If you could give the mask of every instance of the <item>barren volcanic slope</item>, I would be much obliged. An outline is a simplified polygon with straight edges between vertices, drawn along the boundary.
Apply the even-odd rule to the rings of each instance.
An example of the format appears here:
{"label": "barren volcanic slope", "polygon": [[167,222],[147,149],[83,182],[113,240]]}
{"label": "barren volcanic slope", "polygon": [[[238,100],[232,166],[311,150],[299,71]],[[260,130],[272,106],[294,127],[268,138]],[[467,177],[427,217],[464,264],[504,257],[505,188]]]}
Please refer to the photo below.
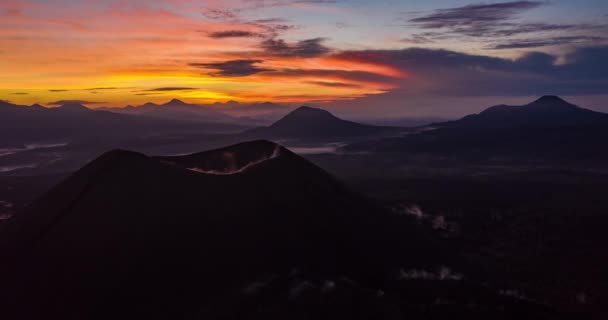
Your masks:
{"label": "barren volcanic slope", "polygon": [[[153,158],[127,151],[112,151],[92,162],[9,222],[2,232],[3,257],[2,261],[14,261],[15,287],[3,297],[2,302],[15,301],[42,315],[80,315],[106,308],[108,313],[123,310],[142,315],[153,315],[158,311],[178,313],[203,299],[262,274],[297,268],[326,272],[379,270],[394,257],[404,260],[399,265],[420,260],[425,253],[422,246],[411,241],[398,241],[396,232],[390,233],[391,223],[377,217],[378,210],[346,189],[325,172],[285,149],[269,142],[257,141],[220,150],[183,157]],[[408,235],[402,239],[423,239],[415,235],[416,231],[405,226],[401,231]],[[394,250],[407,254],[391,256],[387,244]]]}
{"label": "barren volcanic slope", "polygon": [[[431,288],[446,283],[439,291],[417,283],[405,290],[403,280],[420,276],[420,271],[398,273],[399,268],[421,270],[445,263],[451,260],[407,218],[385,213],[349,191],[324,171],[278,145],[263,140],[188,156],[153,158],[127,151],[111,151],[89,164],[7,223],[0,232],[2,273],[9,276],[0,289],[0,303],[5,316],[12,319],[244,319],[291,318],[295,317],[330,318],[344,316],[351,318],[394,318],[407,311],[414,316],[433,304],[444,293],[462,304],[457,310],[474,315],[498,314],[507,306],[512,314],[549,315],[543,308],[496,295],[459,283],[460,276],[445,270],[436,274],[422,273],[425,278],[451,280],[432,282]],[[485,304],[484,308],[469,309],[462,297]],[[442,313],[452,308],[432,308]]]}
{"label": "barren volcanic slope", "polygon": [[357,137],[373,135],[397,130],[398,128],[367,125],[340,119],[329,112],[325,110],[303,106],[291,112],[268,127],[258,128],[249,131],[247,134],[258,137],[271,138],[277,137],[284,138],[338,138]]}

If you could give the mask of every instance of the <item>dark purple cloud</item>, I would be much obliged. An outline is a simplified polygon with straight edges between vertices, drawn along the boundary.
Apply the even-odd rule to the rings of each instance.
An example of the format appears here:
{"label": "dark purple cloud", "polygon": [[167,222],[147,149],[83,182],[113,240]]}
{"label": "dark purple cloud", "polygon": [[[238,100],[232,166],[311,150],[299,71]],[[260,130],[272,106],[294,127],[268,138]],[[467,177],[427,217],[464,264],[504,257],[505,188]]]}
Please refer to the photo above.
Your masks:
{"label": "dark purple cloud", "polygon": [[556,46],[570,44],[590,43],[604,41],[608,40],[608,38],[596,36],[562,36],[560,37],[541,38],[523,39],[517,39],[505,41],[494,45],[488,46],[485,48],[494,50],[511,49],[536,48],[550,46]]}
{"label": "dark purple cloud", "polygon": [[[487,47],[487,49],[516,49],[542,47],[550,45],[569,45],[595,41],[598,36],[589,33],[603,34],[608,30],[608,26],[604,23],[585,23],[577,24],[555,23],[544,23],[520,21],[519,17],[523,12],[543,6],[547,2],[535,1],[513,1],[489,4],[470,5],[459,7],[436,10],[427,14],[416,13],[416,17],[411,18],[411,14],[406,17],[408,23],[420,28],[434,31],[415,34],[409,38],[404,39],[407,43],[418,44],[427,43],[423,40],[434,41],[467,37],[469,42],[473,37],[480,41],[490,41],[498,43]],[[513,36],[525,36],[525,39],[512,39]],[[550,34],[560,32],[559,36]]]}
{"label": "dark purple cloud", "polygon": [[436,50],[417,48],[394,50],[347,51],[333,56],[339,59],[385,65],[402,70],[411,76],[398,82],[400,87],[412,93],[453,96],[469,95],[474,96],[494,96],[541,95],[551,93],[566,95],[608,94],[608,62],[605,58],[608,54],[608,46],[588,48],[580,48],[560,59],[556,56],[539,52],[528,53],[515,60],[461,53],[447,50]]}
{"label": "dark purple cloud", "polygon": [[270,39],[277,37],[284,32],[298,28],[296,25],[290,24],[288,20],[281,18],[271,18],[267,19],[261,19],[250,21],[243,22],[261,30],[258,32],[260,36]]}
{"label": "dark purple cloud", "polygon": [[198,90],[198,88],[188,87],[159,87],[161,88],[156,88],[144,90],[142,91],[151,92],[160,92],[177,91],[181,91]]}
{"label": "dark purple cloud", "polygon": [[456,33],[471,35],[481,35],[500,30],[504,24],[511,21],[520,14],[528,10],[536,8],[544,4],[539,1],[512,1],[492,4],[469,5],[460,7],[437,10],[430,14],[425,15],[410,19],[408,21],[415,24],[419,27],[427,29],[446,29]]}
{"label": "dark purple cloud", "polygon": [[263,41],[260,46],[266,54],[273,56],[292,57],[306,58],[322,56],[331,52],[331,49],[323,45],[325,38],[313,38],[299,41],[295,43],[288,43],[281,39],[268,39]]}
{"label": "dark purple cloud", "polygon": [[311,78],[315,77],[323,79],[326,78],[343,80],[340,82],[346,82],[350,81],[357,82],[368,82],[390,84],[397,84],[400,80],[396,78],[375,73],[364,71],[335,70],[327,69],[282,69],[268,72],[265,75],[278,78],[296,78],[307,77]]}
{"label": "dark purple cloud", "polygon": [[[193,63],[189,65],[206,70],[209,74],[230,77],[241,77],[261,73],[270,78],[305,78],[332,79],[327,81],[319,80],[306,80],[311,84],[339,88],[354,87],[364,82],[383,84],[389,87],[405,89],[412,93],[451,96],[522,96],[541,95],[551,93],[570,95],[608,94],[608,62],[605,58],[608,54],[608,46],[588,48],[580,48],[562,57],[540,52],[530,52],[516,59],[510,59],[442,50],[415,48],[395,50],[379,50],[345,51],[330,55],[335,59],[387,66],[401,71],[409,76],[405,78],[390,76],[368,71],[313,69],[271,69],[257,66],[264,61],[260,59],[247,59],[210,63]],[[304,45],[294,52],[294,47],[283,43],[278,43],[266,48],[276,55],[290,54],[297,57],[302,55],[298,50],[304,50],[307,56],[316,56],[320,51],[307,51]]]}
{"label": "dark purple cloud", "polygon": [[317,81],[308,81],[305,83],[311,84],[328,87],[339,88],[357,88],[362,87],[358,84],[341,82],[337,82]]}
{"label": "dark purple cloud", "polygon": [[242,77],[251,75],[256,74],[262,72],[272,71],[273,70],[255,66],[264,61],[262,60],[255,60],[243,59],[239,60],[232,60],[223,62],[213,63],[191,63],[188,65],[208,70],[214,70],[208,73],[211,75],[230,77]]}
{"label": "dark purple cloud", "polygon": [[226,30],[224,31],[218,31],[209,33],[208,36],[211,38],[219,39],[228,38],[253,38],[263,36],[259,33],[243,30]]}
{"label": "dark purple cloud", "polygon": [[264,19],[259,19],[252,21],[253,23],[268,24],[284,24],[288,22],[288,20],[284,18],[266,18]]}
{"label": "dark purple cloud", "polygon": [[432,43],[436,41],[424,35],[420,34],[415,34],[410,37],[407,37],[400,40],[402,42],[408,44],[423,44]]}
{"label": "dark purple cloud", "polygon": [[295,4],[334,4],[338,2],[337,0],[244,0],[251,5],[247,8],[253,10],[269,8],[274,7],[287,6]]}
{"label": "dark purple cloud", "polygon": [[203,16],[209,19],[218,20],[233,20],[238,18],[239,17],[238,12],[238,10],[231,9],[211,8],[203,8],[202,13]]}

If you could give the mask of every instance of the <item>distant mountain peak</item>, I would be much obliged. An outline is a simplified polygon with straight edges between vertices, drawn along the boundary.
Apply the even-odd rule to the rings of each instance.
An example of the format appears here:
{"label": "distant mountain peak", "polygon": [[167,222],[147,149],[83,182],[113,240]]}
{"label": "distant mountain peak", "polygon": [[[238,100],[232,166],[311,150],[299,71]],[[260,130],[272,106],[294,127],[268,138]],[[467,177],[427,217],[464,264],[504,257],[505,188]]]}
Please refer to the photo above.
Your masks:
{"label": "distant mountain peak", "polygon": [[320,108],[316,108],[304,105],[303,105],[294,110],[295,111],[299,111],[297,110],[304,111],[322,111],[327,112],[327,111]]}
{"label": "distant mountain peak", "polygon": [[158,105],[154,103],[150,102],[148,102],[144,104],[139,107],[157,107]]}
{"label": "distant mountain peak", "polygon": [[306,106],[302,106],[298,108],[289,113],[288,115],[313,115],[324,116],[328,116],[335,117],[328,111],[323,109]]}
{"label": "distant mountain peak", "polygon": [[78,103],[67,103],[65,104],[64,104],[59,107],[61,110],[72,111],[86,111],[91,110],[82,104]]}
{"label": "distant mountain peak", "polygon": [[535,102],[567,102],[558,96],[550,95],[545,95],[536,100]]}
{"label": "distant mountain peak", "polygon": [[318,108],[315,108],[307,106],[302,106],[292,111],[276,122],[271,126],[284,125],[304,124],[307,123],[313,125],[319,121],[324,122],[336,122],[343,121],[335,116],[331,113],[329,111]]}
{"label": "distant mountain peak", "polygon": [[172,99],[172,100],[165,104],[166,105],[185,105],[188,104],[183,101],[178,99]]}
{"label": "distant mountain peak", "polygon": [[518,127],[543,127],[541,128],[572,126],[594,125],[608,122],[608,115],[579,107],[566,101],[558,96],[553,96],[548,95],[540,98],[528,104],[516,106],[502,105],[493,106],[477,114],[469,115],[457,121],[447,122],[443,125],[454,126],[487,127],[497,128]]}
{"label": "distant mountain peak", "polygon": [[177,99],[174,98],[168,102],[161,105],[159,106],[164,107],[182,107],[199,106],[197,105],[188,103],[181,100]]}
{"label": "distant mountain peak", "polygon": [[394,128],[380,127],[362,124],[341,119],[326,110],[307,106],[301,106],[286,115],[268,127],[256,128],[249,132],[259,137],[335,137],[344,137],[361,136],[375,134],[388,130],[394,130]]}
{"label": "distant mountain peak", "polygon": [[573,106],[572,104],[557,96],[547,95],[548,96],[543,96],[528,105],[532,106]]}

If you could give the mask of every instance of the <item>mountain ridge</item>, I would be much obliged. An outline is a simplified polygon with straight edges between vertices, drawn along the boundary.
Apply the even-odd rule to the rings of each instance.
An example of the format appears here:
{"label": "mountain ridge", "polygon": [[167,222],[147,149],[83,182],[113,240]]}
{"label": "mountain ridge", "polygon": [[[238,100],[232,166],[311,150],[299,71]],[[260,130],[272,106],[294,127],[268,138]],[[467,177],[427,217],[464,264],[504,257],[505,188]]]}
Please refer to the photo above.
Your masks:
{"label": "mountain ridge", "polygon": [[499,105],[487,108],[479,113],[468,115],[458,120],[432,124],[433,126],[448,127],[549,127],[576,126],[599,125],[603,123],[608,124],[608,114],[585,109],[570,103],[557,96],[543,96],[533,102],[520,106]]}
{"label": "mountain ridge", "polygon": [[289,110],[287,107],[269,102],[246,104],[241,104],[235,101],[230,101],[223,103],[217,102],[210,105],[204,104],[192,104],[176,98],[174,98],[165,103],[159,104],[149,102],[142,105],[126,107],[110,108],[100,108],[100,109],[116,113],[122,113],[168,119],[207,122],[217,122],[232,123],[246,125],[253,125],[262,122],[267,122],[266,117],[274,118],[276,114],[282,115],[283,111]]}
{"label": "mountain ridge", "polygon": [[477,114],[468,115],[458,120],[429,125],[417,134],[396,138],[354,143],[345,147],[344,151],[353,151],[398,152],[406,154],[417,154],[432,155],[457,159],[515,159],[565,161],[587,161],[594,163],[608,158],[608,153],[603,146],[608,138],[608,114],[593,111],[573,105],[556,96],[545,96],[530,103],[519,106],[498,105],[487,109]]}
{"label": "mountain ridge", "polygon": [[16,146],[28,143],[42,143],[48,141],[71,141],[92,138],[100,140],[125,140],[162,133],[171,134],[183,132],[183,133],[228,132],[241,131],[249,127],[236,124],[217,122],[196,122],[191,119],[167,119],[151,117],[142,117],[130,114],[124,114],[96,109],[89,109],[85,105],[77,103],[67,104],[51,108],[43,107],[39,105],[27,106],[14,105],[8,102],[0,105],[0,145]]}

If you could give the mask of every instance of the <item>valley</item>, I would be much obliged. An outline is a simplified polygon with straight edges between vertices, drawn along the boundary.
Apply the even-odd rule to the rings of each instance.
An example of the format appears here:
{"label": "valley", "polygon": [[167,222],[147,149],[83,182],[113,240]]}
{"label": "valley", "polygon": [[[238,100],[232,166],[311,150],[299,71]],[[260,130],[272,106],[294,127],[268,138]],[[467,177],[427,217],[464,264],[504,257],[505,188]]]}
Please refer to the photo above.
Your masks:
{"label": "valley", "polygon": [[[456,303],[449,290],[464,292],[489,310],[508,301],[525,301],[527,311],[545,315],[601,313],[601,301],[608,293],[598,283],[604,280],[598,260],[605,254],[600,243],[607,243],[602,226],[606,225],[608,205],[602,191],[608,187],[608,169],[603,165],[601,152],[590,158],[554,157],[555,153],[573,152],[568,144],[559,149],[549,144],[539,155],[504,149],[479,148],[485,153],[451,152],[445,147],[415,147],[432,136],[439,143],[466,143],[474,147],[477,142],[467,135],[443,135],[441,125],[432,124],[432,128],[373,128],[362,136],[357,130],[334,131],[340,119],[305,108],[305,116],[295,113],[287,118],[300,126],[296,134],[327,121],[332,132],[314,130],[302,136],[268,131],[280,125],[234,134],[210,133],[130,139],[121,139],[120,148],[157,155],[148,159],[144,154],[117,150],[96,158],[115,142],[44,145],[39,148],[14,149],[0,158],[6,164],[40,161],[34,166],[0,172],[2,185],[0,213],[8,230],[15,224],[29,224],[27,216],[48,214],[63,207],[82,208],[84,217],[97,212],[122,212],[123,216],[145,211],[155,219],[153,230],[169,224],[178,227],[183,223],[166,219],[163,212],[184,215],[186,211],[227,212],[240,219],[260,219],[259,214],[278,206],[290,212],[320,196],[328,198],[315,203],[334,207],[337,198],[330,193],[342,183],[363,201],[375,204],[365,210],[388,212],[388,217],[366,223],[370,226],[389,222],[410,229],[429,243],[414,240],[405,246],[418,253],[409,268],[402,262],[381,267],[380,273],[398,279],[399,272],[389,271],[397,267],[408,282],[407,288],[394,288],[396,279],[379,286],[377,278],[355,274],[367,270],[357,262],[357,269],[325,265],[307,266],[302,264],[321,260],[312,257],[287,263],[293,268],[307,270],[296,276],[277,269],[265,280],[244,291],[255,293],[239,303],[259,303],[247,300],[264,294],[275,309],[284,286],[295,281],[295,294],[300,304],[330,289],[359,295],[375,313],[389,307],[376,305],[367,290],[402,296],[414,288],[431,296],[442,295],[448,304]],[[204,189],[207,194],[200,199],[227,199],[237,196],[243,207],[222,209],[192,202],[200,197],[189,192]],[[278,231],[293,223],[326,228],[328,221],[317,224],[305,218],[296,223],[292,215],[289,221],[276,217],[262,219],[276,224]],[[400,252],[395,241],[408,233],[402,228],[379,246],[392,252]],[[298,159],[281,173],[264,173],[273,162],[280,167],[284,157]],[[307,188],[300,184],[314,177],[307,170],[322,172],[317,179],[337,178],[341,183],[312,182]],[[387,225],[354,233],[376,237],[394,228]],[[79,220],[76,225],[109,224],[124,228],[121,221],[100,221]],[[489,290],[499,300],[482,302],[476,290]],[[243,281],[261,276],[276,266],[268,265],[245,277]],[[232,309],[234,291],[217,303]],[[83,187],[90,192],[103,192],[97,196],[76,196]],[[531,311],[534,305],[547,306],[557,312]],[[293,244],[274,252],[288,252],[303,244]],[[381,259],[398,259],[398,255],[381,252]],[[353,209],[327,209],[351,216]],[[218,237],[242,233],[231,228],[231,232],[213,234]],[[253,138],[278,139],[283,146]],[[82,207],[81,201],[94,201],[96,207]],[[89,171],[116,168],[101,175]],[[340,240],[326,240],[325,244],[345,241],[343,233]],[[352,277],[365,281],[353,287]],[[504,139],[502,135],[490,135],[485,139]],[[303,194],[304,190],[322,193],[314,196]],[[73,237],[82,239],[81,231],[75,229]],[[432,307],[437,314],[448,312],[439,307]],[[335,221],[330,229],[341,228],[342,223]],[[582,147],[593,148],[594,138]],[[282,194],[287,190],[300,190],[292,195]],[[303,168],[288,168],[300,161]],[[317,215],[320,209],[310,208],[310,214]],[[221,218],[206,217],[207,224]],[[185,181],[175,180],[179,171]],[[473,309],[459,311],[471,316]],[[467,290],[456,283],[466,281]],[[143,199],[156,199],[153,206]],[[100,240],[89,234],[90,242]],[[250,244],[252,249],[267,246]],[[354,245],[361,249],[370,243]],[[268,209],[259,208],[262,204],[272,206]],[[56,249],[67,250],[65,243]],[[194,150],[212,150],[198,154]],[[335,257],[336,251],[323,258]],[[577,264],[563,264],[574,259]],[[75,204],[60,203],[69,199]],[[75,169],[88,163],[75,174]],[[263,231],[270,236],[276,231]],[[445,278],[445,284],[436,281]]]}

